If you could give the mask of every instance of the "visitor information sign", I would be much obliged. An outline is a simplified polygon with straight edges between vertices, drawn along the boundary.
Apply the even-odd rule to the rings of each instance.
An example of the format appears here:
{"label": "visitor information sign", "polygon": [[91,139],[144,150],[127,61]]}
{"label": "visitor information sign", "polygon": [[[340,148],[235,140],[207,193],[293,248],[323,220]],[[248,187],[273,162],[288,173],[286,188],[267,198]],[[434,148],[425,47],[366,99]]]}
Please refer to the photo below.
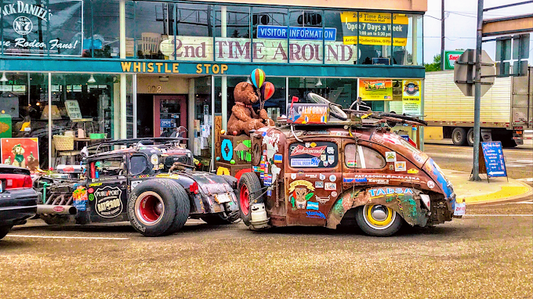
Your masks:
{"label": "visitor information sign", "polygon": [[505,162],[502,147],[501,141],[493,141],[491,142],[482,142],[481,145],[484,159],[487,173],[488,177],[507,177]]}

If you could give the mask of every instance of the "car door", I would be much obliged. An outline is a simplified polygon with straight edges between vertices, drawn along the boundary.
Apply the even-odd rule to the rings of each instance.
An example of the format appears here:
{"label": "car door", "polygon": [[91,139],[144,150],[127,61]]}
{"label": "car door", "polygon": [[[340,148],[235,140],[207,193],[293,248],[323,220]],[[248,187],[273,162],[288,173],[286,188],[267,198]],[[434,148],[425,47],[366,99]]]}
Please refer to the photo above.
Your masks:
{"label": "car door", "polygon": [[287,219],[287,225],[325,225],[327,216],[333,204],[340,193],[342,180],[341,167],[339,161],[339,147],[337,143],[333,141],[320,141],[311,140],[303,142],[295,142],[289,145],[288,153],[289,157],[287,166],[289,170],[285,172],[285,180]]}
{"label": "car door", "polygon": [[124,156],[120,155],[118,156],[108,156],[89,161],[88,196],[89,202],[89,206],[91,210],[91,221],[120,221],[127,220],[127,169]]}

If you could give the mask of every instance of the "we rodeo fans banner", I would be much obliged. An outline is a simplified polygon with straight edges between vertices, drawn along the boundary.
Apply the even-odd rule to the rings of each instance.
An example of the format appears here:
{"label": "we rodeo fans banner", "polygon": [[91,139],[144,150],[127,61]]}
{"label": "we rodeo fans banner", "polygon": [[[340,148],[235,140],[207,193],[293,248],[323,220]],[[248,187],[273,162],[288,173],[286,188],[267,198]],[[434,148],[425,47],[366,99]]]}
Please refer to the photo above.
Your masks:
{"label": "we rodeo fans banner", "polygon": [[19,55],[23,54],[30,55],[47,55],[49,50],[51,55],[62,56],[81,56],[82,51],[83,5],[82,1],[36,0],[21,0],[17,1],[2,1],[0,17],[3,25],[3,40],[0,40],[0,44],[4,49],[4,54],[8,54]]}

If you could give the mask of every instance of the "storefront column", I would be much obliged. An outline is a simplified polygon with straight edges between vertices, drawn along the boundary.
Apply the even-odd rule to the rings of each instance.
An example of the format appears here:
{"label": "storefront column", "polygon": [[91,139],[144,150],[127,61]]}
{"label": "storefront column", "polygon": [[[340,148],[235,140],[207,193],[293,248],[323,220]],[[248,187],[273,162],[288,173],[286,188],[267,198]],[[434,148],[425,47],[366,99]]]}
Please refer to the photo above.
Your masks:
{"label": "storefront column", "polygon": [[[222,129],[227,130],[228,111],[227,102],[227,76],[222,76],[221,81],[221,95]],[[223,38],[227,37],[227,7],[222,5],[221,10],[221,37]]]}
{"label": "storefront column", "polygon": [[132,85],[132,90],[133,88],[132,94],[133,122],[133,138],[137,138],[137,74],[133,74]]}
{"label": "storefront column", "polygon": [[412,55],[412,60],[414,65],[417,65],[418,59],[417,60],[418,52],[418,28],[417,24],[418,20],[417,21],[418,17],[417,16],[413,16],[413,21],[412,28],[413,32],[412,33],[412,51],[411,49]]}
{"label": "storefront column", "polygon": [[191,77],[188,81],[189,88],[188,86],[188,115],[187,117],[188,121],[187,127],[188,147],[194,154],[195,127],[194,126],[195,118],[196,94],[195,83],[195,79]]}
{"label": "storefront column", "polygon": [[[425,81],[423,80],[421,80],[421,88],[420,86],[421,92],[421,114],[420,119],[424,120],[425,108],[424,102],[425,96],[424,92],[425,88]],[[420,139],[419,148],[422,151],[424,151],[424,125],[423,127],[422,125],[418,127]]]}
{"label": "storefront column", "polygon": [[[121,74],[120,83],[120,113],[119,111],[120,119],[120,133],[119,138],[123,139],[127,139],[127,117],[126,113],[127,101],[127,86],[126,82],[127,78],[126,74]],[[126,59],[126,19],[125,4],[125,0],[120,0],[119,8],[120,35],[120,59]]]}
{"label": "storefront column", "polygon": [[[53,164],[52,161],[52,108],[52,99],[51,92],[52,82],[51,73],[48,73],[48,91],[47,89],[48,97],[48,148],[48,168],[51,168]],[[31,87],[30,86],[30,82],[28,82],[28,87]]]}
{"label": "storefront column", "polygon": [[[211,117],[211,124],[213,129],[214,127],[215,119],[215,77],[211,75],[210,81],[211,79],[211,106],[212,110]],[[215,145],[216,147],[215,139],[215,135],[214,128],[211,133],[212,138],[211,149],[210,172],[211,171],[215,171],[214,163],[215,161]]]}

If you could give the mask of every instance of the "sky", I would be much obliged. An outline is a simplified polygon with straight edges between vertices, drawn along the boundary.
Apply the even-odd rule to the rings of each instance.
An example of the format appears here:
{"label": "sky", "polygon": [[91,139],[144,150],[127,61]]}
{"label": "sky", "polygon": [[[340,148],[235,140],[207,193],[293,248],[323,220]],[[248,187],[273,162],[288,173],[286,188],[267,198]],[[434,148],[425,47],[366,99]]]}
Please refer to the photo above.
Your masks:
{"label": "sky", "polygon": [[[445,50],[466,49],[475,49],[476,45],[477,7],[478,1],[474,0],[445,0]],[[424,63],[432,63],[434,56],[440,54],[441,19],[441,0],[428,0],[428,10],[424,17]],[[514,7],[485,12],[484,19],[527,14],[533,14],[533,3]],[[513,3],[523,2],[525,0],[484,0],[484,8],[488,8]],[[483,48],[493,60],[495,57],[495,42],[487,42],[483,44]],[[529,64],[533,65],[533,32],[530,38]]]}

